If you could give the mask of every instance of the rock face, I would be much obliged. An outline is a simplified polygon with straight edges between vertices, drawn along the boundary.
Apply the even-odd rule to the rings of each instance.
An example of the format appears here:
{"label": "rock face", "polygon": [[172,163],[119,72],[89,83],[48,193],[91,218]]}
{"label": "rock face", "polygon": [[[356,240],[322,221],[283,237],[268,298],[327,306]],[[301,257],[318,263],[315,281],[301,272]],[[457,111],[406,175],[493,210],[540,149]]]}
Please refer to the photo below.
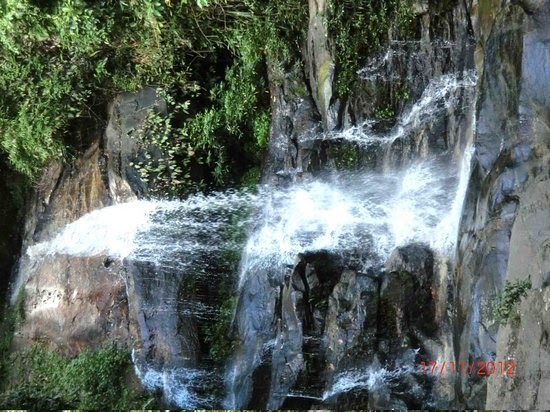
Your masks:
{"label": "rock face", "polygon": [[[433,252],[423,245],[414,244],[396,250],[386,264],[389,272],[373,273],[362,273],[349,269],[339,257],[323,251],[299,254],[292,269],[285,275],[277,293],[265,294],[264,283],[256,277],[250,279],[256,286],[246,285],[239,306],[251,308],[250,304],[257,301],[254,296],[263,296],[264,305],[261,312],[253,310],[255,320],[241,312],[242,318],[237,318],[244,346],[260,345],[258,364],[250,361],[254,358],[244,356],[235,360],[238,368],[248,361],[248,372],[236,375],[243,380],[234,382],[238,387],[233,388],[239,396],[235,401],[254,408],[266,406],[270,408],[353,407],[385,408],[426,407],[434,386],[415,362],[415,358],[428,362],[440,353],[440,337],[444,331],[437,319],[436,306],[439,291],[434,273],[435,264]],[[365,381],[370,371],[380,373],[380,377],[369,383]]]}
{"label": "rock face", "polygon": [[311,85],[312,95],[322,119],[324,129],[329,131],[334,129],[337,125],[337,111],[334,105],[331,105],[333,83],[335,71],[334,59],[329,51],[328,38],[328,31],[326,25],[327,4],[331,0],[309,0],[309,19],[307,45],[307,71],[310,87]]}
{"label": "rock face", "polygon": [[[12,300],[21,292],[25,295],[25,322],[15,335],[15,347],[25,346],[33,342],[42,342],[69,354],[74,354],[85,348],[97,346],[111,339],[127,343],[130,336],[127,295],[125,283],[125,270],[121,263],[102,255],[83,258],[60,255],[47,255],[40,258],[31,258],[24,253],[21,260]],[[23,244],[24,251],[36,244],[49,241],[66,225],[94,210],[120,202],[136,199],[136,194],[143,193],[145,188],[129,164],[138,154],[138,147],[131,135],[145,120],[148,110],[154,109],[163,110],[163,104],[158,100],[154,89],[144,89],[141,93],[120,95],[109,107],[109,122],[105,132],[98,131],[88,150],[72,164],[63,166],[59,163],[52,163],[41,179],[27,215]]]}
{"label": "rock face", "polygon": [[[310,0],[307,44],[304,51],[305,75],[298,64],[282,77],[275,70],[269,70],[273,121],[271,126],[269,150],[263,175],[266,183],[284,184],[316,175],[328,169],[357,168],[387,169],[404,165],[413,160],[437,153],[450,157],[449,161],[460,159],[466,145],[471,140],[475,76],[473,71],[475,42],[471,27],[470,9],[459,2],[442,2],[429,7],[423,2],[417,3],[414,38],[404,41],[393,40],[379,55],[368,60],[364,68],[359,71],[356,85],[347,99],[334,97],[334,59],[327,43],[326,10],[330,2]],[[408,132],[395,139],[389,152],[375,141],[367,147],[350,140],[326,139],[338,129],[355,127],[355,133],[367,135],[374,133],[398,133],[399,126]],[[386,108],[391,109],[393,115],[381,118],[377,113]],[[413,101],[421,101],[425,105],[412,110]],[[402,118],[402,124],[396,124],[398,116]]]}
{"label": "rock face", "polygon": [[[464,360],[475,359],[503,361],[514,360],[516,367],[515,376],[494,375],[485,380],[462,376],[457,387],[462,407],[484,406],[488,408],[548,409],[550,402],[547,391],[550,381],[550,354],[548,344],[550,314],[548,310],[549,286],[548,262],[549,226],[548,211],[550,198],[548,180],[550,129],[550,107],[548,77],[550,62],[548,43],[550,36],[550,3],[541,1],[522,1],[488,5],[481,1],[477,6],[477,19],[474,23],[479,40],[476,63],[480,77],[477,120],[476,151],[467,199],[464,208],[456,277],[458,298],[456,323],[457,357]],[[529,276],[533,285],[527,296],[514,306],[512,318],[504,325],[498,324],[492,310],[493,303],[507,281],[526,280]]]}
{"label": "rock face", "polygon": [[[441,399],[456,400],[461,407],[518,408],[548,408],[548,399],[542,388],[548,387],[548,277],[548,151],[550,123],[548,83],[549,3],[544,1],[474,1],[469,4],[462,2],[416,3],[419,26],[416,41],[392,43],[386,52],[371,61],[359,72],[360,82],[347,101],[333,102],[328,107],[321,94],[332,95],[325,83],[331,76],[319,79],[320,67],[335,60],[327,51],[322,34],[324,29],[318,19],[327,4],[317,2],[310,5],[310,25],[306,56],[307,78],[314,97],[297,96],[288,85],[305,81],[299,76],[289,75],[277,94],[271,153],[282,159],[265,174],[291,180],[339,167],[338,157],[343,151],[354,154],[357,165],[378,169],[402,164],[414,158],[450,151],[457,158],[470,140],[476,147],[459,237],[454,280],[446,284],[445,264],[437,264],[440,292],[435,308],[439,326],[446,331],[438,337],[439,358],[465,362],[515,359],[518,370],[515,377],[495,375],[487,379],[458,373],[455,382],[437,380],[435,391]],[[302,137],[322,126],[325,133],[335,129],[331,108],[340,107],[337,126],[359,126],[369,131],[363,121],[374,116],[378,108],[391,97],[391,87],[406,85],[412,98],[420,99],[430,80],[447,73],[475,68],[477,73],[477,97],[463,92],[455,97],[446,113],[419,118],[424,127],[395,141],[388,155],[371,146],[367,152],[347,142],[323,141]],[[493,316],[493,306],[506,281],[525,280],[530,276],[533,288],[514,310],[515,318],[502,326]],[[453,113],[454,108],[464,105],[476,106],[474,135],[468,113]],[[392,119],[374,124],[374,130],[392,130]],[[407,112],[407,99],[395,108],[398,113]],[[306,361],[294,355],[296,366],[302,368]],[[294,371],[285,378],[298,380]]]}

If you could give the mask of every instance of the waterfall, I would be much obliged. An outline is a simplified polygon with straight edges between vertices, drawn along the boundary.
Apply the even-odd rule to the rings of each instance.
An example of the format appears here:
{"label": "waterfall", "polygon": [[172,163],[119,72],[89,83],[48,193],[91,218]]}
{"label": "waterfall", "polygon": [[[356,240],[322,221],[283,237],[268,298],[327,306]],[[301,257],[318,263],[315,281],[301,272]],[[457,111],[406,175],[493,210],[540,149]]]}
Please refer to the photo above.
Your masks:
{"label": "waterfall", "polygon": [[213,367],[192,341],[198,324],[207,324],[213,321],[218,312],[218,303],[206,294],[194,293],[191,297],[181,292],[182,285],[187,283],[194,287],[200,282],[211,283],[214,288],[223,278],[233,276],[219,257],[228,251],[237,251],[240,246],[233,237],[234,227],[247,224],[246,210],[257,206],[258,197],[250,192],[228,191],[224,193],[198,194],[181,201],[141,200],[110,206],[90,213],[70,224],[50,240],[33,245],[27,251],[27,256],[36,263],[50,255],[85,256],[104,256],[107,263],[112,259],[123,260],[126,268],[126,285],[131,316],[137,319],[140,330],[132,352],[136,373],[146,388],[160,390],[168,403],[183,408],[214,407],[222,401],[209,394],[205,387],[222,387],[223,372]]}
{"label": "waterfall", "polygon": [[[415,360],[418,350],[408,350],[401,359],[398,359],[396,368],[389,370],[383,367],[377,359],[370,365],[364,369],[359,368],[345,371],[336,375],[333,383],[330,388],[323,393],[322,399],[326,400],[336,395],[358,389],[366,389],[370,391],[386,391],[391,387],[396,385],[399,378],[413,373],[415,368]],[[420,388],[417,388],[418,394],[422,394]]]}
{"label": "waterfall", "polygon": [[[363,261],[360,270],[382,263],[394,248],[413,242],[426,242],[442,253],[452,253],[469,174],[469,167],[473,149],[468,146],[460,162],[450,160],[447,153],[413,161],[404,168],[381,172],[365,170],[336,172],[326,177],[293,184],[289,188],[263,187],[261,193],[263,206],[245,249],[239,284],[243,284],[246,276],[261,268],[281,267],[292,262],[297,252],[309,250],[347,251],[369,238],[374,238],[373,253]],[[388,152],[393,142],[407,137],[457,101],[456,91],[475,86],[475,72],[467,71],[459,76],[455,74],[444,75],[430,83],[419,100],[406,111],[389,133],[378,136],[369,129],[371,122],[322,137],[326,139],[351,141],[362,145],[383,144]]]}
{"label": "waterfall", "polygon": [[[377,170],[366,167],[353,171],[334,170],[284,186],[263,185],[255,193],[234,191],[194,195],[182,201],[142,200],[111,206],[93,212],[66,226],[56,237],[28,248],[27,255],[35,261],[49,255],[98,256],[124,261],[131,317],[136,317],[140,330],[132,352],[137,374],[146,388],[160,389],[169,403],[186,409],[219,407],[224,396],[227,407],[243,407],[244,395],[238,393],[236,379],[248,370],[234,360],[225,371],[215,367],[201,351],[198,339],[199,330],[214,319],[219,309],[219,303],[209,298],[209,291],[222,279],[237,275],[239,290],[242,294],[250,281],[264,282],[262,272],[282,275],[297,253],[322,250],[343,256],[355,256],[354,269],[360,272],[382,266],[395,248],[414,242],[429,244],[433,250],[450,257],[452,254],[468,178],[472,149],[468,146],[462,159],[454,159],[448,151],[411,158],[399,166]],[[385,133],[374,133],[371,121],[343,131],[314,137],[319,140],[348,141],[366,148],[378,144],[388,157],[396,140],[405,141],[423,129],[429,121],[457,104],[457,90],[470,89],[475,85],[475,73],[444,74],[431,82],[416,102],[408,107],[392,129]],[[411,372],[408,366],[392,370],[373,364],[354,370],[339,371],[328,388],[310,398],[323,401],[352,388],[379,388],[390,385],[394,378]],[[230,234],[236,225],[246,226],[249,231],[238,273],[232,273],[222,259],[223,252],[241,247]],[[243,345],[251,365],[260,363],[261,352],[276,341],[259,336],[244,336]],[[222,388],[226,380],[227,394],[212,394],[212,388]],[[245,309],[251,312],[264,308],[259,304]]]}
{"label": "waterfall", "polygon": [[[467,139],[461,142],[461,157],[454,157],[451,150],[413,153],[395,165],[389,159],[397,141],[403,145],[421,146],[413,140],[422,137],[432,121],[444,118],[450,109],[473,113],[471,104],[476,78],[475,71],[446,74],[432,79],[416,102],[408,106],[388,132],[375,132],[375,120],[367,120],[362,125],[319,136],[312,139],[349,142],[369,151],[373,146],[381,148],[385,167],[380,170],[364,166],[354,171],[336,170],[297,181],[286,187],[263,187],[261,193],[263,201],[244,250],[239,276],[239,284],[243,305],[238,315],[241,321],[240,337],[243,341],[242,353],[235,358],[227,373],[226,379],[228,390],[225,406],[231,408],[245,407],[251,394],[249,375],[264,361],[266,354],[273,351],[269,325],[272,320],[268,315],[262,316],[259,312],[272,310],[268,298],[258,296],[259,291],[269,290],[269,284],[283,283],[283,277],[298,253],[322,251],[347,259],[348,266],[360,273],[367,273],[373,268],[381,268],[395,248],[413,243],[424,243],[445,259],[452,259],[463,202],[470,173],[470,165],[473,149]],[[382,390],[382,382],[388,383],[411,372],[415,361],[408,356],[409,365],[390,369],[374,364],[366,365],[361,369],[341,370],[333,377],[331,385],[322,392],[301,393],[302,398],[325,400],[355,388]],[[295,397],[297,392],[289,391],[286,397]],[[279,396],[280,389],[271,396]]]}

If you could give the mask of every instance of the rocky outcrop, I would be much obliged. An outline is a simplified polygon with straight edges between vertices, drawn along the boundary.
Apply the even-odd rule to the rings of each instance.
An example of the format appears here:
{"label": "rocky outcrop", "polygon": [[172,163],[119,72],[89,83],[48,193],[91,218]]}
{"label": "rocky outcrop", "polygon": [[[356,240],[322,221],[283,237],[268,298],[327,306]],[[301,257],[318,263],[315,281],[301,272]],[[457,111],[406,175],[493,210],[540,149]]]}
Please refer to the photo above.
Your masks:
{"label": "rocky outcrop", "polygon": [[320,169],[321,149],[311,138],[321,133],[320,117],[306,85],[303,74],[300,69],[300,65],[296,64],[292,69],[281,78],[276,70],[268,69],[270,87],[272,118],[268,151],[263,169],[263,179],[265,183],[283,184],[310,174]]}
{"label": "rocky outcrop", "polygon": [[[548,81],[550,58],[548,53],[550,6],[548,2],[521,2],[478,3],[474,25],[479,40],[476,61],[480,78],[473,169],[463,215],[457,262],[456,280],[458,296],[455,329],[457,359],[464,360],[504,361],[515,360],[515,376],[496,374],[485,380],[463,375],[459,380],[457,390],[462,406],[513,409],[547,409],[550,404],[546,390],[550,377],[548,339],[550,319],[548,308],[548,262],[549,222],[548,218],[549,196],[548,175],[550,131],[550,107]],[[502,326],[495,318],[493,306],[506,281],[527,280],[530,276],[532,287],[526,298],[515,304],[511,318]]]}
{"label": "rocky outcrop", "polygon": [[[329,170],[354,168],[389,169],[435,153],[450,157],[449,161],[458,162],[467,144],[471,142],[475,76],[473,71],[475,41],[472,31],[470,9],[462,2],[441,2],[429,7],[423,2],[416,3],[413,36],[406,40],[390,39],[388,47],[382,49],[378,56],[369,56],[364,67],[358,71],[357,81],[349,96],[336,98],[333,93],[335,64],[327,35],[326,15],[330,2],[310,0],[309,7],[308,39],[304,49],[304,72],[298,63],[283,76],[276,70],[269,70],[272,117],[269,151],[263,173],[264,181],[278,184],[303,179]],[[389,150],[376,138],[396,135]],[[353,138],[340,137],[338,130],[347,129]]]}
{"label": "rocky outcrop", "polygon": [[[367,274],[358,272],[356,253],[368,255],[369,244],[362,244],[343,258],[320,251],[301,251],[291,271],[279,266],[254,268],[242,276],[235,319],[234,338],[240,342],[231,367],[227,405],[238,408],[282,408],[345,407],[395,408],[440,406],[453,407],[455,398],[454,377],[447,375],[437,379],[423,374],[418,362],[453,358],[453,345],[451,320],[453,291],[450,279],[451,267],[447,261],[422,245],[412,245],[395,251],[385,268],[375,267]],[[418,37],[409,41],[395,41],[359,73],[359,80],[348,101],[334,101],[326,82],[333,79],[331,74],[319,80],[322,66],[333,61],[327,49],[322,17],[327,5],[323,2],[310,2],[309,36],[305,51],[305,76],[298,64],[282,78],[270,70],[273,121],[271,126],[269,154],[264,172],[264,182],[280,186],[338,169],[379,169],[399,167],[419,158],[435,154],[449,162],[459,160],[467,144],[472,141],[475,91],[474,50],[469,8],[462,2],[450,2],[432,7],[419,3],[417,10]],[[362,123],[376,117],[376,112],[391,99],[395,104],[394,118]],[[345,126],[354,136],[339,135],[336,126]],[[393,139],[389,148],[383,141],[388,135]],[[408,92],[398,98],[397,88]],[[371,374],[381,377],[365,382]],[[336,122],[336,110],[343,117]],[[373,143],[361,144],[372,137]]]}
{"label": "rocky outcrop", "polygon": [[[74,354],[85,348],[97,346],[109,340],[128,342],[130,334],[124,270],[122,263],[100,254],[92,257],[71,257],[59,254],[31,257],[25,253],[21,259],[12,297],[13,302],[18,294],[24,294],[25,322],[16,332],[14,343],[18,347],[25,346],[33,342],[41,342],[69,354]],[[66,225],[94,210],[117,203],[132,200],[146,189],[129,164],[138,154],[138,145],[131,135],[142,125],[150,109],[164,110],[162,103],[158,100],[154,89],[146,89],[136,94],[124,94],[116,98],[109,108],[108,124],[105,131],[98,131],[85,153],[70,164],[52,163],[42,175],[28,211],[23,239],[23,250],[29,250],[35,244],[49,241]]]}
{"label": "rocky outcrop", "polygon": [[[435,265],[433,252],[423,245],[414,244],[396,250],[386,264],[388,273],[361,273],[346,267],[341,258],[324,251],[299,254],[292,268],[278,286],[268,286],[257,274],[249,279],[256,287],[249,284],[242,288],[247,293],[241,296],[239,306],[248,310],[237,310],[237,323],[244,341],[241,356],[237,357],[234,368],[238,386],[233,388],[238,397],[234,400],[236,406],[262,408],[356,407],[360,405],[371,408],[428,407],[434,385],[415,362],[423,360],[427,363],[441,352],[440,336],[447,331],[437,322],[436,305],[439,291],[434,270]],[[263,301],[261,313],[251,308],[259,305]],[[373,372],[378,378],[366,379]],[[250,357],[251,351],[255,351],[258,357]]]}

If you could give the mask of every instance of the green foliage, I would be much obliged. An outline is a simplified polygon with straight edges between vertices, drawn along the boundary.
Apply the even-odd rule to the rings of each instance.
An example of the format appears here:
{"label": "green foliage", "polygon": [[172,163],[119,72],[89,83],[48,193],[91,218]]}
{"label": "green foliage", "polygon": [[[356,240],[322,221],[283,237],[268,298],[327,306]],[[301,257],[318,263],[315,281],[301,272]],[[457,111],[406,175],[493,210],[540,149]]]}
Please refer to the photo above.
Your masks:
{"label": "green foliage", "polygon": [[211,358],[216,362],[222,364],[228,360],[230,356],[234,351],[234,343],[229,334],[232,320],[236,305],[236,297],[230,295],[222,304],[219,310],[216,321],[209,326],[206,331],[206,341],[209,345]]}
{"label": "green foliage", "polygon": [[242,187],[251,190],[255,190],[257,186],[260,182],[261,176],[261,171],[260,167],[256,166],[249,169],[242,177],[241,182]]}
{"label": "green foliage", "polygon": [[[307,19],[307,5],[298,0],[283,3],[272,0],[246,0],[242,2],[214,2],[211,6],[221,7],[232,18],[230,28],[216,29],[216,24],[209,35],[205,35],[211,43],[207,48],[218,47],[226,48],[232,55],[232,60],[219,82],[207,85],[208,94],[203,94],[203,87],[189,88],[199,99],[186,100],[185,110],[170,109],[167,119],[157,114],[153,117],[142,134],[145,146],[158,147],[163,152],[162,159],[152,155],[133,164],[144,179],[156,181],[151,186],[159,193],[175,193],[180,195],[186,192],[211,186],[221,186],[233,183],[247,184],[245,174],[259,166],[269,138],[270,116],[270,100],[267,85],[267,64],[279,72],[299,58],[299,42],[304,38]],[[210,21],[218,19],[214,11],[210,11],[206,20]],[[173,101],[177,100],[175,92],[166,94]],[[211,66],[215,66],[218,61],[214,59]],[[190,111],[193,116],[185,116]],[[198,81],[203,84],[204,79]]]}
{"label": "green foliage", "polygon": [[404,37],[409,34],[414,17],[411,0],[336,0],[330,3],[327,12],[327,21],[329,36],[334,39],[334,49],[336,53],[337,72],[336,77],[336,88],[340,96],[348,95],[356,79],[356,72],[362,62],[361,60],[373,55],[389,41],[388,33],[392,33],[392,37]]}
{"label": "green foliage", "polygon": [[[116,12],[121,12],[122,3],[112,2],[108,8],[92,7],[82,0],[65,0],[49,10],[44,10],[29,0],[7,0],[2,3],[2,12],[0,16],[0,60],[2,64],[0,75],[0,88],[4,91],[0,103],[0,129],[2,133],[0,145],[15,169],[32,178],[49,159],[64,156],[63,134],[71,118],[82,116],[93,89],[101,84],[108,85],[106,64],[113,55],[112,45],[117,43],[123,35],[117,32],[119,26],[114,24]],[[136,12],[131,20],[136,21],[142,17]]]}
{"label": "green foliage", "polygon": [[[180,138],[171,138],[175,143],[185,140],[201,158],[205,168],[211,168],[212,182],[222,184],[258,163],[267,141],[269,103],[266,66],[267,58],[274,66],[282,67],[298,55],[297,32],[305,28],[307,5],[297,0],[283,4],[274,0],[198,0],[194,1],[124,0],[93,2],[82,0],[62,0],[43,3],[29,0],[5,0],[0,5],[0,89],[0,150],[6,153],[14,169],[33,179],[50,158],[66,158],[71,128],[80,119],[102,117],[95,112],[117,92],[135,90],[145,85],[159,85],[179,101],[192,101],[190,113],[181,118],[175,111],[171,119],[173,131]],[[234,155],[235,146],[242,146],[243,165],[229,164],[229,154]],[[177,171],[176,181],[186,176]],[[177,165],[183,170],[187,166],[185,162]],[[180,160],[177,154],[169,163]],[[174,148],[177,153],[183,146]]]}
{"label": "green foliage", "polygon": [[300,48],[305,39],[308,17],[307,3],[300,0],[288,0],[284,2],[273,0],[244,0],[251,13],[251,19],[247,21],[240,21],[235,32],[229,33],[228,42],[229,46],[239,57],[247,71],[257,70],[257,65],[264,59],[268,61],[277,77],[281,76],[284,69],[294,62],[300,54]]}
{"label": "green foliage", "polygon": [[256,142],[257,146],[262,149],[267,147],[269,135],[270,120],[270,116],[268,112],[261,112],[254,120],[253,129]]}
{"label": "green foliage", "polygon": [[377,109],[374,114],[376,119],[382,120],[386,120],[394,118],[396,114],[394,109],[392,105],[388,105],[381,108]]}
{"label": "green foliage", "polygon": [[[267,88],[267,63],[271,65],[272,71],[282,72],[289,65],[299,58],[299,45],[305,34],[304,30],[307,25],[307,5],[299,0],[292,0],[285,3],[273,0],[247,0],[243,2],[247,11],[246,18],[236,19],[234,29],[223,32],[223,38],[234,57],[233,63],[227,70],[223,81],[214,87],[211,92],[212,106],[196,115],[191,121],[184,126],[184,131],[192,140],[202,142],[207,153],[206,162],[213,164],[213,177],[218,184],[228,179],[231,169],[244,166],[245,170],[258,165],[268,141],[270,118],[269,109],[270,105],[269,92]],[[234,161],[227,150],[239,146],[239,165],[227,163]]]}
{"label": "green foliage", "polygon": [[383,106],[377,107],[374,111],[373,115],[376,120],[382,121],[387,123],[393,121],[404,106],[411,96],[411,90],[408,84],[404,82],[391,82],[386,85],[384,85],[382,90],[380,90],[380,94],[384,103]]}
{"label": "green foliage", "polygon": [[353,143],[347,142],[341,142],[340,144],[335,146],[331,147],[330,151],[331,151],[330,157],[335,159],[336,167],[339,169],[351,169],[358,168],[361,164],[361,148],[357,145]]}
{"label": "green foliage", "polygon": [[174,120],[177,115],[187,111],[188,101],[176,104],[170,95],[165,95],[165,99],[171,111],[166,115],[156,112],[150,112],[144,125],[137,135],[142,142],[146,150],[143,158],[130,164],[137,170],[143,180],[150,184],[152,194],[183,194],[198,186],[190,180],[189,165],[196,153],[197,148],[182,131],[174,127]]}
{"label": "green foliage", "polygon": [[525,297],[532,286],[530,278],[523,280],[517,280],[514,282],[506,281],[502,294],[498,297],[493,309],[493,313],[496,320],[503,324],[507,322],[515,305],[520,301],[522,297]]}
{"label": "green foliage", "polygon": [[93,351],[87,351],[72,359],[68,359],[42,346],[32,346],[23,351],[11,353],[11,343],[14,331],[25,321],[25,290],[21,288],[15,303],[3,317],[0,334],[0,409],[7,408],[45,410],[79,408],[86,409],[127,409],[131,407],[139,407],[145,400],[144,396],[127,385],[125,375],[131,364],[128,351],[112,345]]}
{"label": "green foliage", "polygon": [[131,407],[139,407],[145,398],[140,394],[128,388],[125,381],[125,374],[131,363],[127,350],[111,345],[95,351],[89,350],[72,359],[68,359],[44,347],[36,345],[20,352],[13,353],[9,359],[9,383],[5,389],[5,394],[0,397],[0,406],[37,409],[46,408],[113,409],[127,409]]}

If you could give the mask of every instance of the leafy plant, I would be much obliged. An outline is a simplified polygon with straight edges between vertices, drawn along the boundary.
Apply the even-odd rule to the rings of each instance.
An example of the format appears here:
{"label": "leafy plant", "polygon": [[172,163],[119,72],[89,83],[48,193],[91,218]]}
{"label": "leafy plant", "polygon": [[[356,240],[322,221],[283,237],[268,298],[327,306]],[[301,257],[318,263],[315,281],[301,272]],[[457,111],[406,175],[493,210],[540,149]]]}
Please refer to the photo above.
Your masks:
{"label": "leafy plant", "polygon": [[125,374],[131,363],[128,351],[112,345],[96,350],[85,351],[73,359],[69,359],[40,345],[36,345],[11,355],[9,359],[10,371],[7,387],[4,394],[0,396],[0,406],[14,408],[29,408],[33,409],[48,408],[111,409],[127,409],[131,407],[138,407],[147,399],[144,395],[127,386]]}
{"label": "leafy plant", "polygon": [[24,288],[21,288],[17,296],[15,303],[10,307],[6,311],[3,315],[0,325],[1,326],[0,333],[0,391],[2,388],[2,382],[6,382],[9,370],[9,357],[14,331],[25,321],[25,304],[26,294]]}
{"label": "leafy plant", "polygon": [[517,280],[514,282],[506,281],[502,294],[497,299],[493,309],[494,318],[501,323],[506,323],[510,316],[514,307],[521,299],[521,298],[526,296],[528,291],[532,286],[530,278],[523,280]]}
{"label": "leafy plant", "polygon": [[361,164],[361,148],[357,145],[353,143],[343,141],[338,144],[330,148],[331,153],[331,157],[335,159],[335,164],[338,169],[353,169],[359,167]]}
{"label": "leafy plant", "polygon": [[336,0],[328,4],[327,15],[327,24],[330,37],[334,39],[333,48],[335,52],[337,65],[336,88],[340,96],[345,96],[349,94],[356,79],[356,72],[361,61],[373,55],[393,37],[406,37],[410,32],[414,16],[411,0]]}
{"label": "leafy plant", "polygon": [[[233,54],[233,59],[221,80],[210,88],[207,104],[202,103],[198,110],[195,101],[189,100],[185,110],[171,110],[161,127],[158,118],[159,126],[149,128],[143,135],[149,140],[146,144],[159,147],[163,153],[163,158],[152,156],[135,163],[143,178],[155,180],[155,190],[165,193],[169,191],[180,194],[209,186],[220,186],[236,183],[243,183],[250,176],[249,171],[257,169],[262,159],[262,154],[268,143],[270,120],[270,101],[267,86],[267,61],[276,70],[281,71],[299,57],[300,50],[293,35],[303,39],[307,18],[305,5],[297,0],[283,4],[270,0],[231,2],[232,16],[240,16],[232,21],[233,28],[218,33],[217,44],[227,48]],[[289,19],[288,7],[294,12]],[[192,117],[183,115],[192,111]],[[200,88],[193,90],[200,95]]]}
{"label": "leafy plant", "polygon": [[[0,62],[2,66],[0,85],[3,91],[0,101],[0,149],[6,153],[13,168],[32,179],[36,178],[46,162],[53,158],[66,158],[71,126],[80,119],[101,117],[95,110],[120,90],[131,91],[152,83],[172,92],[174,97],[186,101],[193,96],[198,97],[198,105],[193,106],[193,113],[198,115],[195,127],[189,125],[189,139],[202,139],[205,131],[198,132],[200,126],[206,124],[214,134],[208,136],[212,149],[206,149],[218,180],[222,180],[228,167],[223,164],[226,144],[233,144],[232,139],[250,135],[254,128],[254,110],[262,105],[261,114],[269,107],[268,97],[257,98],[265,89],[265,71],[261,68],[266,54],[285,54],[273,49],[285,43],[275,41],[273,36],[264,36],[269,28],[269,32],[285,33],[280,24],[284,7],[273,1],[220,0],[212,1],[201,0],[193,1],[123,0],[104,2],[88,2],[84,0],[62,0],[43,3],[29,0],[5,0],[0,6]],[[210,87],[215,74],[204,79],[191,79],[191,74],[216,65],[228,65],[227,81]],[[204,100],[203,91],[218,90],[209,102]],[[232,138],[222,136],[222,127]],[[262,36],[254,37],[258,30],[263,30]],[[221,148],[219,156],[212,152]],[[232,54],[229,65],[227,52]],[[257,152],[251,147],[248,154]]]}
{"label": "leafy plant", "polygon": [[375,118],[379,119],[380,120],[386,120],[391,119],[395,116],[395,112],[392,106],[388,105],[378,109],[375,112]]}

